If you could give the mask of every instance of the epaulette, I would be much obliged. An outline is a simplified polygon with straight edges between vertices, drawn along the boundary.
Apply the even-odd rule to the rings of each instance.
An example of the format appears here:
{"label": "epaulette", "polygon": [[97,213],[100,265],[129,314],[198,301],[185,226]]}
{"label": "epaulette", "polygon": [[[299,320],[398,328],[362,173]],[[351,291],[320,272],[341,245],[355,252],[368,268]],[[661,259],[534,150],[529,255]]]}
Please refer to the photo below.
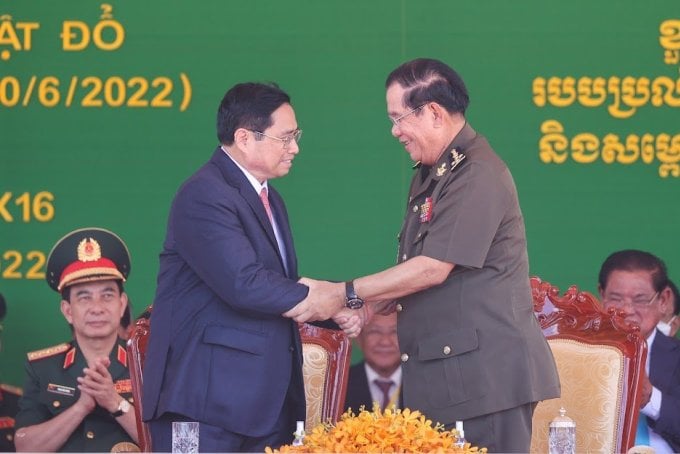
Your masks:
{"label": "epaulette", "polygon": [[35,351],[27,353],[28,361],[33,361],[56,355],[64,352],[70,348],[70,343],[63,343],[58,345]]}
{"label": "epaulette", "polygon": [[22,388],[6,384],[0,384],[0,389],[3,391],[20,396],[22,396],[23,392]]}

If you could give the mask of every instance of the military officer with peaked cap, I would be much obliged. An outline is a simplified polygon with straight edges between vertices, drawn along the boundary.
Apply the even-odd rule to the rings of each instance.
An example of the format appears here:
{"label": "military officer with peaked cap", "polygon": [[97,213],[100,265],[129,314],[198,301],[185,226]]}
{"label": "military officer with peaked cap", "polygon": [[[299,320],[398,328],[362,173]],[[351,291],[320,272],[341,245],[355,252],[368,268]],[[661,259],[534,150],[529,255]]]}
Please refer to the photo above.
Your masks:
{"label": "military officer with peaked cap", "polygon": [[72,328],[74,340],[27,354],[24,392],[16,422],[15,444],[17,451],[114,452],[136,450],[137,433],[125,344],[118,336],[120,321],[128,302],[123,286],[130,270],[130,257],[125,243],[112,232],[97,228],[87,228],[71,232],[58,241],[50,253],[47,264],[47,281],[51,288],[61,293],[61,311]]}

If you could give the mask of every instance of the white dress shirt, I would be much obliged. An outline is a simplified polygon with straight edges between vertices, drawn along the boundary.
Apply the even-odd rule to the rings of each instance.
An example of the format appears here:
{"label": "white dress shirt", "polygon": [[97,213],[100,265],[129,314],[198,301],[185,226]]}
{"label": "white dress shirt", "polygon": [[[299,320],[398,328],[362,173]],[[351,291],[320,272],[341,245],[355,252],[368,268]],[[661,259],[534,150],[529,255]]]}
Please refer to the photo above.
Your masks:
{"label": "white dress shirt", "polygon": [[[379,406],[382,402],[383,396],[382,390],[374,383],[374,380],[390,380],[394,383],[390,389],[389,393],[390,399],[388,406],[391,406],[393,403],[399,406],[399,394],[401,386],[402,372],[400,365],[390,377],[384,377],[380,375],[366,362],[364,362],[365,369],[370,392],[373,402],[378,402]],[[366,408],[370,412],[373,408]]]}

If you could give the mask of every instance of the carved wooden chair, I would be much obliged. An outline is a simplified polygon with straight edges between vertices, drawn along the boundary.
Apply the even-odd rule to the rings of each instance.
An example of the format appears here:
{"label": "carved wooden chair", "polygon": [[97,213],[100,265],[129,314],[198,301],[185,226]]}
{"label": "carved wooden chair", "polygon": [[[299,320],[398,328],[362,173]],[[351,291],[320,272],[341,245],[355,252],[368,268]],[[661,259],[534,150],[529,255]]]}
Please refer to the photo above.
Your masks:
{"label": "carved wooden chair", "polygon": [[647,348],[645,340],[641,337],[638,326],[627,324],[619,311],[605,311],[595,296],[587,292],[581,292],[573,285],[560,297],[558,288],[533,276],[531,282],[534,311],[551,348],[556,361],[561,383],[561,398],[539,402],[534,414],[531,452],[542,453],[548,452],[548,429],[550,421],[559,414],[560,407],[564,407],[569,417],[576,422],[576,452],[620,453],[625,452],[634,445],[641,397],[641,381],[644,371]]}
{"label": "carved wooden chair", "polygon": [[303,323],[299,325],[303,351],[303,375],[304,379],[307,411],[305,426],[305,431],[310,431],[318,424],[324,422],[336,422],[342,413],[344,407],[351,356],[351,341],[343,332],[323,328]]}
{"label": "carved wooden chair", "polygon": [[[144,316],[136,320],[132,334],[130,338],[127,342],[127,348],[129,360],[129,367],[133,396],[135,404],[136,416],[136,423],[138,432],[139,446],[141,452],[151,452],[151,439],[149,427],[142,419],[142,388],[143,378],[142,369],[144,363],[150,329],[149,321],[148,317]],[[149,306],[145,313],[150,313],[153,306]]]}
{"label": "carved wooden chair", "polygon": [[[306,324],[299,324],[303,351],[303,372],[307,409],[306,430],[310,430],[319,423],[330,421],[335,422],[341,414],[344,405],[351,355],[351,342],[343,332],[326,329]],[[136,409],[136,419],[140,451],[151,452],[152,442],[148,426],[142,419],[142,390],[143,376],[142,372],[150,329],[148,318],[141,318],[136,321],[133,333],[127,344],[129,358],[131,382]],[[151,314],[152,307],[148,306],[147,311]]]}

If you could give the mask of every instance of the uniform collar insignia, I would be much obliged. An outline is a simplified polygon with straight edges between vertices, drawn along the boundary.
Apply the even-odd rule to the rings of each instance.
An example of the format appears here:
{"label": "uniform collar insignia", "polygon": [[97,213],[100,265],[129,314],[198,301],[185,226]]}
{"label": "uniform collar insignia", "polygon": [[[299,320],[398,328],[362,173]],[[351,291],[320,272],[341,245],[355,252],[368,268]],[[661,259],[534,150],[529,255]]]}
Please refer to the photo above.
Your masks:
{"label": "uniform collar insignia", "polygon": [[63,365],[63,369],[67,369],[68,368],[72,365],[74,364],[77,350],[75,346],[69,350],[65,356]]}
{"label": "uniform collar insignia", "polygon": [[445,174],[446,170],[446,163],[443,163],[437,168],[436,173],[437,177],[440,177]]}
{"label": "uniform collar insignia", "polygon": [[125,349],[120,345],[118,345],[117,352],[117,359],[123,366],[127,367],[127,353]]}
{"label": "uniform collar insignia", "polygon": [[466,157],[464,153],[457,147],[454,147],[451,152],[451,166],[450,171],[453,171]]}

